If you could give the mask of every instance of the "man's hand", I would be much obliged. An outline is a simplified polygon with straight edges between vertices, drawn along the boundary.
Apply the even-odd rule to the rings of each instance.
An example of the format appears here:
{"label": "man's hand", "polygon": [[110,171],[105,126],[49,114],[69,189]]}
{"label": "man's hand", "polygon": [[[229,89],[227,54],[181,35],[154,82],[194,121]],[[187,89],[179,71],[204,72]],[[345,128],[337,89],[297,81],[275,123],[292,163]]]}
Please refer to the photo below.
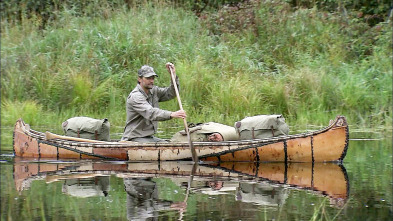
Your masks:
{"label": "man's hand", "polygon": [[174,75],[175,76],[176,76],[176,72],[174,64],[173,64],[169,62],[167,64],[166,62],[166,67],[169,73],[171,74],[171,69],[172,71],[172,72]]}
{"label": "man's hand", "polygon": [[170,116],[172,117],[170,118],[183,118],[183,119],[187,117],[185,111],[183,110],[179,110],[175,112],[172,112]]}

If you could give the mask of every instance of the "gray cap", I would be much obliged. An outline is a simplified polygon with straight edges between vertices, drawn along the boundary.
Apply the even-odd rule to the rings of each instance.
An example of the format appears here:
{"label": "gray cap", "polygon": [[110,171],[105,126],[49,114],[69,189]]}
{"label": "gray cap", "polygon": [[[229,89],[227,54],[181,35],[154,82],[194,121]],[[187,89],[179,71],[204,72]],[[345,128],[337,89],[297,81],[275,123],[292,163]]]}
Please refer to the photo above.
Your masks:
{"label": "gray cap", "polygon": [[138,71],[138,76],[141,77],[146,77],[157,76],[157,77],[159,76],[155,73],[153,68],[147,65],[145,65],[141,67]]}

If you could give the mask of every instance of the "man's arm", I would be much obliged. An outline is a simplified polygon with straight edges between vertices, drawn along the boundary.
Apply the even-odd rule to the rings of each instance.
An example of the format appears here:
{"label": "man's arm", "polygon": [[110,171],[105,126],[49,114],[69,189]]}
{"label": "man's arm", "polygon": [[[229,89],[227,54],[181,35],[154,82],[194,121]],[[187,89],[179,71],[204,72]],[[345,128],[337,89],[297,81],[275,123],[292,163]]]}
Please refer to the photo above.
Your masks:
{"label": "man's arm", "polygon": [[[166,101],[172,99],[177,96],[176,95],[175,88],[173,83],[171,79],[171,83],[169,87],[163,88],[157,88],[157,92],[159,99],[160,103],[162,101]],[[168,62],[166,65],[166,67],[168,71],[169,74],[173,73],[174,74],[176,83],[178,90],[180,90],[179,80],[176,74],[176,69],[173,63]]]}
{"label": "man's arm", "polygon": [[130,97],[127,102],[128,103],[132,106],[132,109],[145,118],[152,121],[162,121],[171,119],[171,115],[172,113],[171,111],[163,110],[158,108],[154,108],[152,105],[147,102],[145,97],[141,94],[139,93],[135,93],[130,96]]}
{"label": "man's arm", "polygon": [[145,97],[141,94],[136,93],[131,96],[130,97],[128,101],[134,110],[139,114],[145,118],[152,121],[163,121],[168,120],[172,118],[185,118],[186,114],[184,110],[179,110],[174,112],[160,109],[159,108],[155,108],[146,101]]}
{"label": "man's arm", "polygon": [[[156,87],[157,93],[158,99],[159,97],[159,102],[167,101],[172,99],[176,97],[175,87],[174,86],[171,80],[171,85],[168,87]],[[177,76],[176,77],[176,83],[178,87],[179,91],[179,80]]]}

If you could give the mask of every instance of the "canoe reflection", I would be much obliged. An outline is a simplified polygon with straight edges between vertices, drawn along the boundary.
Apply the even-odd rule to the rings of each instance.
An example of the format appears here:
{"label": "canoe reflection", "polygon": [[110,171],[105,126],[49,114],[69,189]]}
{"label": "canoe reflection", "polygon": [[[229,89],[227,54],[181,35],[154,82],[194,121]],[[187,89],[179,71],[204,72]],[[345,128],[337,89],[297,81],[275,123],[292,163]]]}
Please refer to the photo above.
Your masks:
{"label": "canoe reflection", "polygon": [[109,187],[109,176],[94,176],[96,177],[89,178],[67,179],[65,180],[63,185],[62,192],[69,195],[77,197],[82,197],[82,198],[94,196],[106,196],[108,195]]}
{"label": "canoe reflection", "polygon": [[[342,165],[329,163],[323,164],[293,163],[289,164],[275,163],[248,163],[231,162],[212,164],[203,164],[194,166],[188,162],[157,162],[141,163],[89,161],[61,162],[33,162],[19,161],[16,157],[14,167],[14,181],[18,191],[28,189],[32,181],[45,179],[46,183],[63,181],[63,193],[79,197],[100,196],[104,197],[111,193],[109,183],[112,175],[123,179],[125,191],[127,195],[127,215],[128,219],[156,217],[159,211],[168,210],[177,210],[181,213],[185,212],[187,207],[187,199],[190,194],[207,194],[211,195],[230,194],[238,201],[267,206],[279,206],[284,204],[288,196],[288,191],[295,189],[305,190],[328,198],[333,206],[344,206],[349,194],[349,183],[345,169]],[[166,190],[161,189],[163,185],[158,186],[157,181],[165,179],[173,185],[178,187],[178,191],[183,200],[179,200],[178,196],[170,200],[161,196]],[[165,193],[170,195],[175,193]]]}

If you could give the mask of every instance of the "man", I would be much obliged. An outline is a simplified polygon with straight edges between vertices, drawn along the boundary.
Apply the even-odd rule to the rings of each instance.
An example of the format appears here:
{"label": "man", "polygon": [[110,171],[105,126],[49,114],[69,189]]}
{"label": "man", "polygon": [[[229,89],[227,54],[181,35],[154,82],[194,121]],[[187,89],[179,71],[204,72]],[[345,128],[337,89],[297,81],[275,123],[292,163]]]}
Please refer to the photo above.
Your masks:
{"label": "man", "polygon": [[[144,64],[138,71],[138,83],[134,90],[129,95],[126,102],[127,119],[122,141],[147,142],[165,142],[165,140],[152,136],[157,132],[158,121],[164,121],[173,118],[185,118],[186,114],[182,109],[175,112],[159,109],[159,102],[166,101],[174,98],[176,95],[175,89],[173,83],[168,87],[163,88],[154,85],[155,77],[158,77],[153,68]],[[175,72],[175,66],[171,63],[167,63],[166,67],[169,73],[173,72],[176,77],[176,84],[179,85],[179,82]]]}

